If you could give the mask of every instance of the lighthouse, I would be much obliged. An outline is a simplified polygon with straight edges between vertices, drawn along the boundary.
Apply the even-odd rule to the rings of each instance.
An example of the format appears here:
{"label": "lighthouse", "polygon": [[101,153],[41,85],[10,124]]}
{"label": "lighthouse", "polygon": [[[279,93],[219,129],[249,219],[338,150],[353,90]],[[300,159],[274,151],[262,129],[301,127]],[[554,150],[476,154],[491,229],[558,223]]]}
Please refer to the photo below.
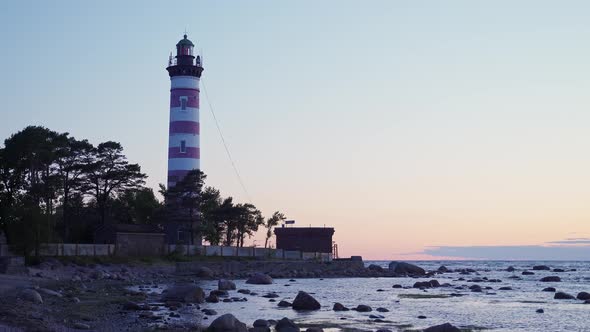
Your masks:
{"label": "lighthouse", "polygon": [[176,45],[176,56],[170,55],[167,70],[169,74],[171,83],[170,96],[170,111],[168,157],[168,175],[167,180],[168,188],[172,187],[190,171],[200,169],[200,134],[199,111],[199,82],[203,69],[200,55],[194,55],[194,45],[185,35]]}

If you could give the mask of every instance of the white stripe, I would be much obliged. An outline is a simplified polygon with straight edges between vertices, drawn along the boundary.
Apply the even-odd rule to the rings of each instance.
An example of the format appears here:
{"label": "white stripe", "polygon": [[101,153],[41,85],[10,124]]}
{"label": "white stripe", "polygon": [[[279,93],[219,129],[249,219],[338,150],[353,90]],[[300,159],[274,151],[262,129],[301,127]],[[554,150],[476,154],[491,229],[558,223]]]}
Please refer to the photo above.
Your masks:
{"label": "white stripe", "polygon": [[178,133],[176,134],[171,134],[169,137],[169,147],[180,147],[181,143],[180,142],[184,140],[186,144],[186,147],[200,147],[199,142],[200,144],[200,137],[201,136],[197,135],[182,133]]}
{"label": "white stripe", "polygon": [[175,77],[171,77],[171,89],[185,88],[192,89],[198,89],[199,87],[199,78],[191,76],[173,76]]}
{"label": "white stripe", "polygon": [[180,107],[170,108],[170,121],[192,121],[199,122],[199,109],[197,108],[192,108],[188,107],[184,110],[183,111]]}
{"label": "white stripe", "polygon": [[187,170],[200,169],[200,159],[186,158],[172,158],[168,160],[168,169],[169,171],[180,170]]}

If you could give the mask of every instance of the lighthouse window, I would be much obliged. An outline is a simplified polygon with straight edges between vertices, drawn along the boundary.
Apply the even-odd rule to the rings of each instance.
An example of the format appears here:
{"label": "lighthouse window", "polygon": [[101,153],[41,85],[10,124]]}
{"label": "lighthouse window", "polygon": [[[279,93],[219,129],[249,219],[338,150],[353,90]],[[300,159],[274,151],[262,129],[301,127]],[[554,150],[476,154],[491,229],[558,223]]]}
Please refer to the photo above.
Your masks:
{"label": "lighthouse window", "polygon": [[186,110],[187,104],[187,98],[185,97],[181,97],[180,101],[181,103],[181,110]]}
{"label": "lighthouse window", "polygon": [[181,140],[180,145],[180,153],[186,153],[186,142],[185,140]]}

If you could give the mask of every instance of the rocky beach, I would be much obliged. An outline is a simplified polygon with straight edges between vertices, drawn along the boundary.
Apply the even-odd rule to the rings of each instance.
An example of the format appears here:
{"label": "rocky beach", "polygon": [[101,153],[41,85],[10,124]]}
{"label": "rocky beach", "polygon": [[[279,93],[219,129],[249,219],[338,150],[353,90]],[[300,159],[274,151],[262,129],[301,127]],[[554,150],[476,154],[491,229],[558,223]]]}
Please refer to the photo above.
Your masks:
{"label": "rocky beach", "polygon": [[3,275],[0,305],[0,329],[19,331],[69,331],[73,330],[126,331],[160,330],[189,331],[194,330],[263,332],[273,328],[277,332],[330,330],[335,331],[514,331],[590,331],[590,264],[582,262],[371,262],[270,262],[250,261],[172,262],[94,263],[49,259],[28,269],[28,275],[14,276]]}

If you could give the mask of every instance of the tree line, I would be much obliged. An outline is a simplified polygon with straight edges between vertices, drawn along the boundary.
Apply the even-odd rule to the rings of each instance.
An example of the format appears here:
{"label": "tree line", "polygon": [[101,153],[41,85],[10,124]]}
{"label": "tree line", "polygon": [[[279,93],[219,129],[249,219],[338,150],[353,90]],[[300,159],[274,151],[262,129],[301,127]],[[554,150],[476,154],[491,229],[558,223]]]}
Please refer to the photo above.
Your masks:
{"label": "tree line", "polygon": [[32,252],[38,256],[41,243],[59,242],[70,243],[92,243],[95,227],[111,223],[150,224],[162,226],[179,214],[190,222],[192,232],[201,234],[205,240],[212,244],[244,246],[244,239],[253,235],[262,227],[266,228],[265,248],[272,235],[272,228],[286,218],[278,211],[266,220],[254,205],[249,203],[235,203],[232,197],[222,197],[219,190],[205,184],[206,175],[198,170],[192,171],[172,188],[159,187],[165,201],[159,201],[153,190],[145,186],[146,174],[142,173],[139,165],[129,162],[120,143],[112,141],[103,142],[95,146],[85,139],[80,141],[66,133],[61,133],[38,126],[29,126],[6,139],[0,151],[0,228],[6,235],[9,241],[25,254]]}

